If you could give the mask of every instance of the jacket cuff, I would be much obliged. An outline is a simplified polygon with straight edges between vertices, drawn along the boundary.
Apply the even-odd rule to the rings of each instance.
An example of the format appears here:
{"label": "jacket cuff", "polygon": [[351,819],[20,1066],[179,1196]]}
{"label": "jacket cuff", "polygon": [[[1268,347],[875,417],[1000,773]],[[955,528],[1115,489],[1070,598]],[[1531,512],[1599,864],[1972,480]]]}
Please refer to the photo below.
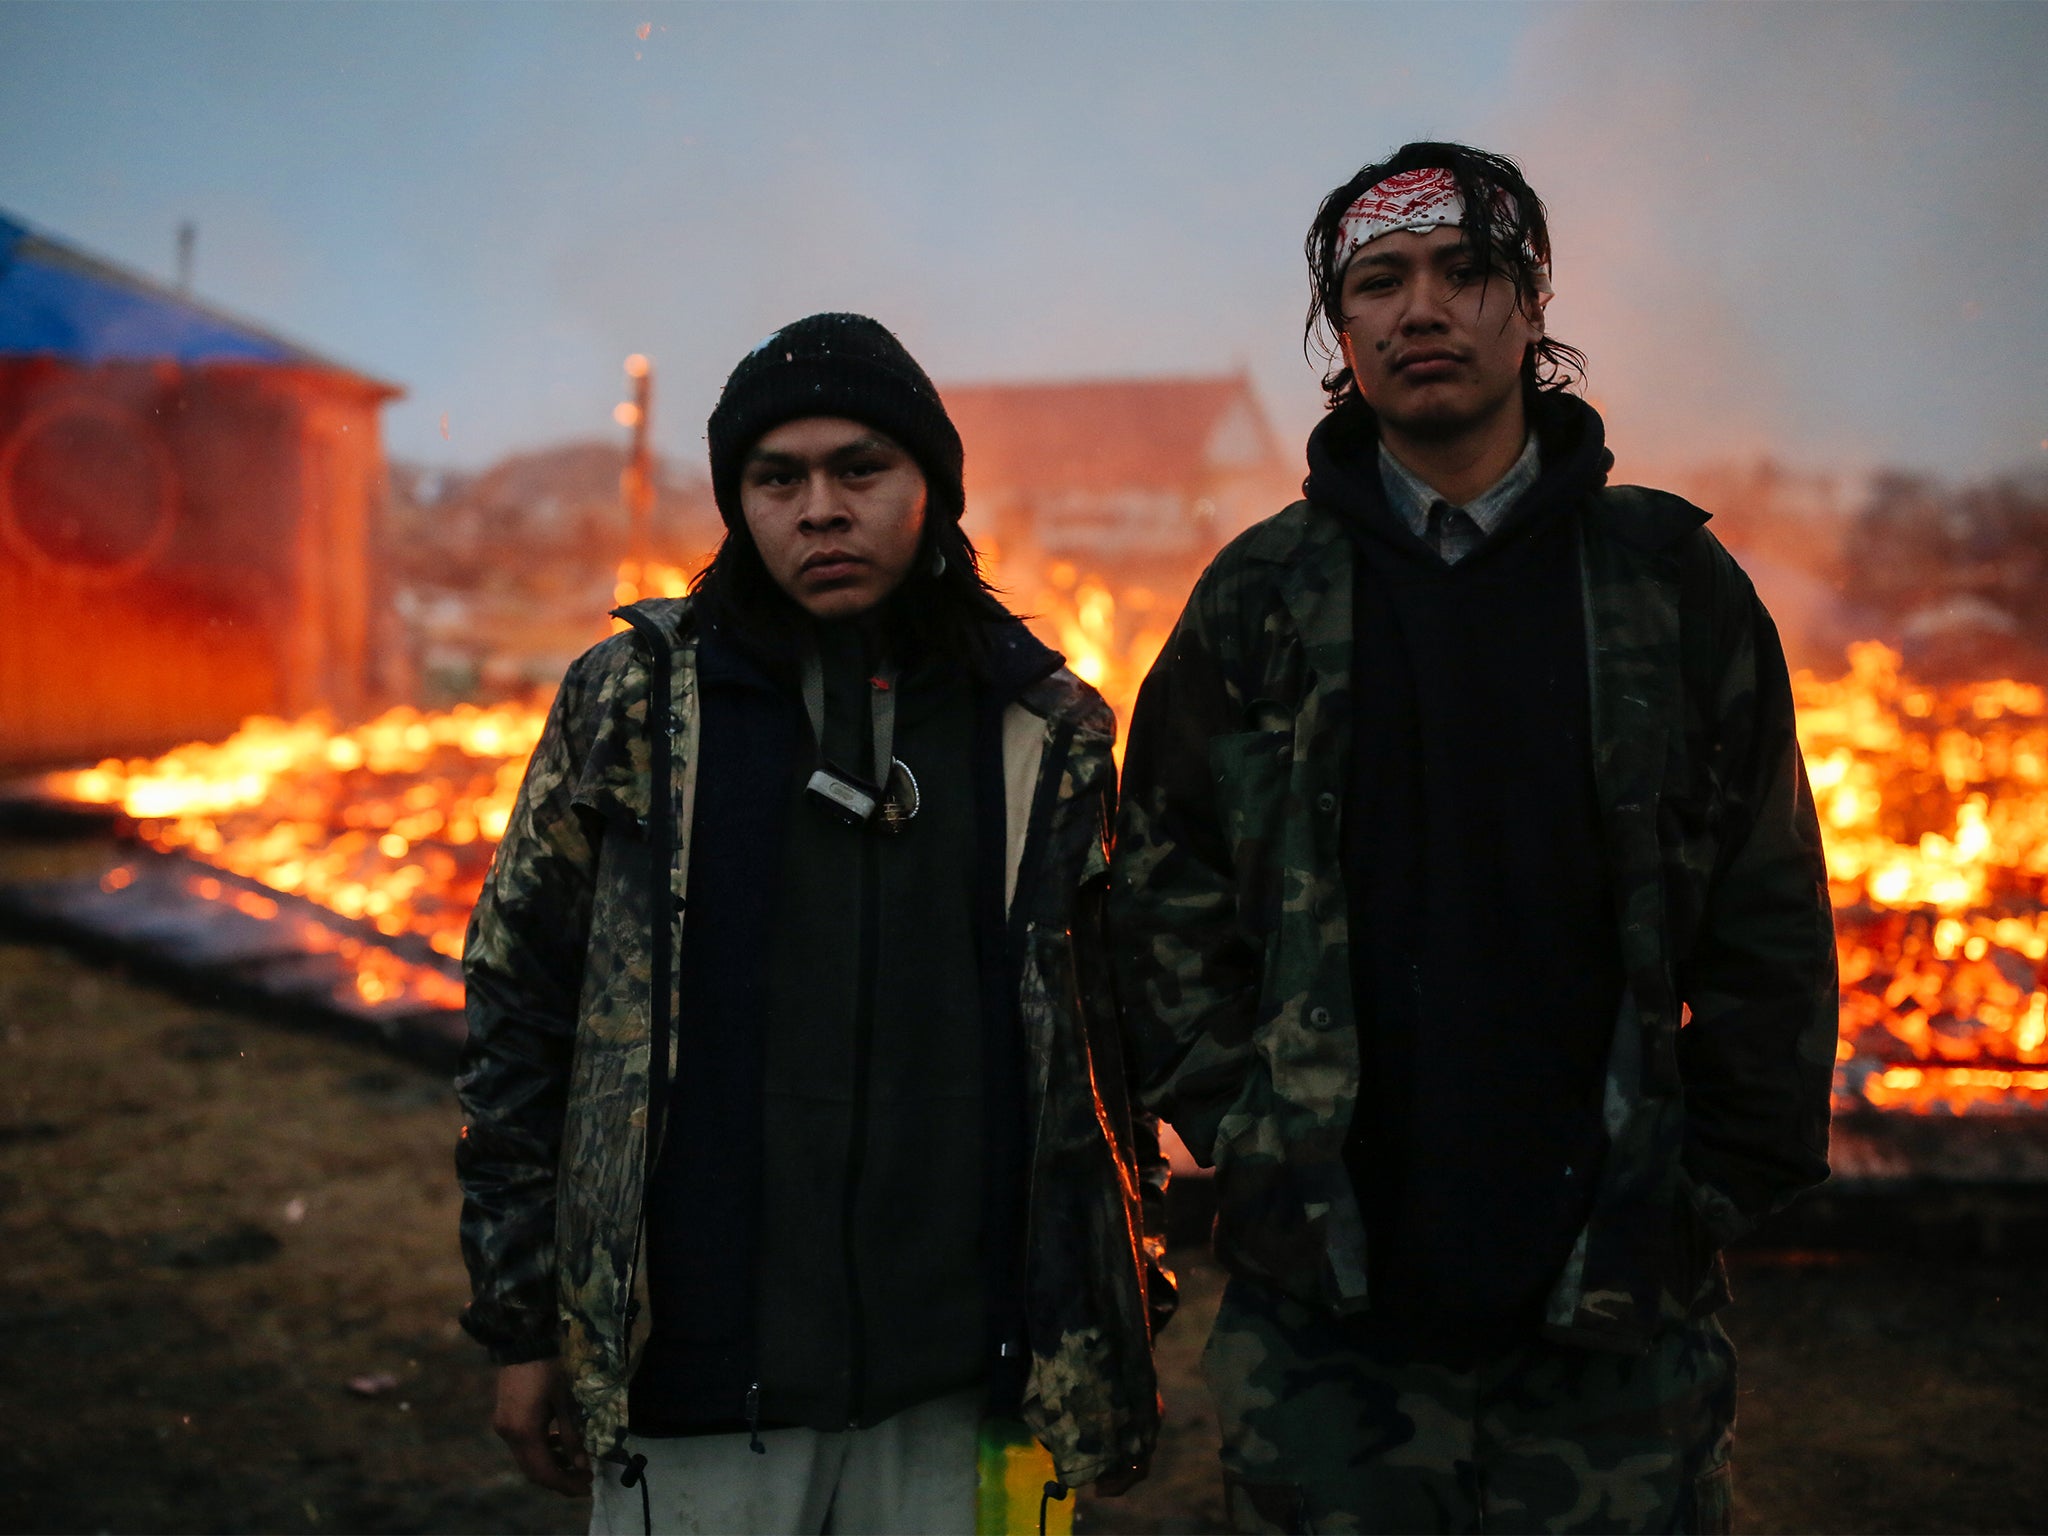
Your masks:
{"label": "jacket cuff", "polygon": [[510,1366],[557,1358],[561,1354],[556,1340],[526,1342],[516,1345],[487,1347],[487,1352],[493,1364],[500,1366]]}
{"label": "jacket cuff", "polygon": [[506,1336],[484,1330],[477,1323],[472,1309],[461,1314],[460,1323],[465,1332],[484,1346],[492,1363],[499,1366],[517,1365],[558,1357],[560,1353],[560,1339],[554,1331],[529,1333]]}

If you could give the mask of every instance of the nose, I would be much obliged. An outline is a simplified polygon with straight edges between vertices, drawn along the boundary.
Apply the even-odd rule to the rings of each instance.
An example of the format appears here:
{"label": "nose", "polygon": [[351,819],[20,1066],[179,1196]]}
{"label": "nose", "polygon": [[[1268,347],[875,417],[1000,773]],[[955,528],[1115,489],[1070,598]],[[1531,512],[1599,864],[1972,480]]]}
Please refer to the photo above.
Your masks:
{"label": "nose", "polygon": [[1410,336],[1443,332],[1449,328],[1448,304],[1449,294],[1447,286],[1430,273],[1423,273],[1407,287],[1400,322],[1401,333]]}
{"label": "nose", "polygon": [[821,470],[808,476],[798,518],[798,528],[807,533],[821,533],[841,531],[850,526],[852,519],[841,494],[841,488],[836,476]]}

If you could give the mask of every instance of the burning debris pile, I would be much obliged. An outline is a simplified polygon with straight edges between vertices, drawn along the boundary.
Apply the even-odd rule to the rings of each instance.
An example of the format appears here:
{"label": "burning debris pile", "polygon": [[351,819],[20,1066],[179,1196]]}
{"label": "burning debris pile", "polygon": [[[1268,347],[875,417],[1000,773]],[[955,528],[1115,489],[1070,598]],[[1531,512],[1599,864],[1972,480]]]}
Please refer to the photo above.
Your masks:
{"label": "burning debris pile", "polygon": [[[314,951],[338,953],[361,1003],[459,1009],[462,989],[444,970],[405,957],[422,942],[433,955],[459,958],[467,919],[544,720],[544,708],[531,703],[458,707],[433,714],[403,706],[345,731],[318,714],[294,722],[258,717],[223,742],[183,746],[155,760],[113,761],[45,780],[51,794],[74,802],[118,807],[146,846],[237,878],[222,880],[201,870],[171,877],[145,863],[119,865],[99,882],[108,893],[173,878],[193,897],[225,904],[250,919],[278,920],[281,906],[262,890],[302,899],[366,930],[359,939],[327,925],[297,925]],[[413,940],[411,945],[380,945],[376,937]]]}
{"label": "burning debris pile", "polygon": [[1842,998],[1837,1105],[1959,1112],[1983,1108],[2048,1107],[2048,704],[2040,687],[2005,679],[1928,687],[1901,675],[1899,653],[1869,641],[1851,648],[1849,674],[1827,681],[1802,672],[1795,681],[1800,736],[1821,817],[1837,919]]}
{"label": "burning debris pile", "polygon": [[[1838,1106],[1925,1111],[2048,1108],[2048,702],[2040,687],[2004,680],[1926,687],[1901,674],[1898,654],[1873,641],[1853,647],[1845,676],[1797,675],[1800,733],[1827,839],[1843,984]],[[50,788],[72,800],[120,807],[141,841],[366,922],[382,934],[422,937],[440,956],[458,956],[465,922],[545,714],[538,703],[424,713],[403,708],[343,732],[320,720],[256,720],[225,742],[54,777]],[[1157,601],[1124,602],[1141,617],[1119,623],[1120,601],[1108,582],[1067,567],[1049,569],[1033,589],[1039,626],[1125,713],[1165,634]],[[366,953],[357,970],[366,1000],[412,985],[447,1003],[442,974],[392,966]],[[619,597],[679,591],[680,569],[621,573]],[[225,897],[245,907],[262,899],[237,884]]]}

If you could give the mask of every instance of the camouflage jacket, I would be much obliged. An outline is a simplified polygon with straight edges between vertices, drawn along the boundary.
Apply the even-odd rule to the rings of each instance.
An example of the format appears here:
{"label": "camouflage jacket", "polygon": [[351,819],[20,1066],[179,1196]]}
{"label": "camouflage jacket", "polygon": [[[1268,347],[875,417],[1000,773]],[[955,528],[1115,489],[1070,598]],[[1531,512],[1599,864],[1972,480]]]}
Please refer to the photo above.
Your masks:
{"label": "camouflage jacket", "polygon": [[[461,1235],[474,1293],[463,1323],[503,1364],[561,1353],[593,1453],[613,1452],[626,1431],[628,1386],[646,1333],[641,1248],[652,1057],[650,1015],[655,964],[648,829],[651,790],[648,653],[636,635],[618,634],[573,664],[553,705],[470,925],[466,955],[469,1038],[457,1087],[467,1120],[456,1158],[464,1196]],[[1114,786],[1112,715],[1093,690],[1063,670],[1026,687],[1001,718],[1012,977],[1028,1065],[1029,1181],[1024,1308],[1032,1356],[1022,1411],[1070,1486],[1150,1454],[1159,1416],[1147,1317],[1144,1226],[1121,1056],[1100,942]],[[682,910],[699,728],[695,627],[687,599],[639,605],[671,641],[671,781],[679,831],[667,880]]]}
{"label": "camouflage jacket", "polygon": [[[1603,1111],[1609,1146],[1589,1219],[1546,1305],[1549,1332],[1582,1343],[1634,1349],[1661,1319],[1694,1315],[1726,1298],[1717,1248],[1824,1176],[1837,1006],[1832,924],[1817,823],[1796,741],[1788,677],[1775,630],[1745,576],[1685,502],[1661,493],[1616,486],[1589,496],[1578,509],[1598,803],[1613,882],[1626,988],[1608,1060]],[[1237,538],[1204,574],[1138,702],[1126,764],[1111,897],[1113,949],[1141,1095],[1217,1173],[1217,1253],[1230,1267],[1342,1313],[1367,1306],[1366,1234],[1344,1157],[1360,1076],[1339,826],[1350,757],[1354,547],[1334,513],[1303,500]]]}

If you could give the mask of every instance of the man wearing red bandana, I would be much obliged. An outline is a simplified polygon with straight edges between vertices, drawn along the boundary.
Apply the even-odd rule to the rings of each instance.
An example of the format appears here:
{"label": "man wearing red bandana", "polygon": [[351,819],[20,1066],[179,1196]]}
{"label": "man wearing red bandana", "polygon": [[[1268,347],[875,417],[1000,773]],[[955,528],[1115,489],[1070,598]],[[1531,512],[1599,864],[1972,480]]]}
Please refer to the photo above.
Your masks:
{"label": "man wearing red bandana", "polygon": [[1837,999],[1825,871],[1777,633],[1746,577],[1682,499],[1612,484],[1600,416],[1571,390],[1584,359],[1547,333],[1552,251],[1543,205],[1511,160],[1457,145],[1421,143],[1361,170],[1326,198],[1309,230],[1310,335],[1327,341],[1329,414],[1310,437],[1305,498],[1239,537],[1207,570],[1138,700],[1126,757],[1112,897],[1121,996],[1142,1096],[1217,1173],[1216,1252],[1231,1276],[1204,1362],[1220,1417],[1229,1517],[1239,1530],[1711,1531],[1729,1525],[1735,1357],[1713,1314],[1728,1298],[1720,1248],[1824,1177]]}

